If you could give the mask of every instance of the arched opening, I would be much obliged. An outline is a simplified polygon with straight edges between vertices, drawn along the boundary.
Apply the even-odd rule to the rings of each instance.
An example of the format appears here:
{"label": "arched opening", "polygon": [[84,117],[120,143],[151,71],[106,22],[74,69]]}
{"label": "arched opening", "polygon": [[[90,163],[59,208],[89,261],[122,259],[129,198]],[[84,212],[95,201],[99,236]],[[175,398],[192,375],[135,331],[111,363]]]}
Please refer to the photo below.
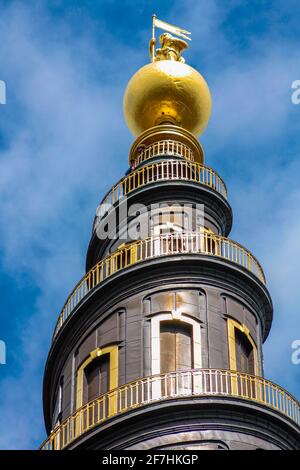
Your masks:
{"label": "arched opening", "polygon": [[192,326],[184,322],[176,321],[162,321],[160,325],[160,357],[161,373],[167,373],[173,371],[189,369],[193,368],[192,337]]}
{"label": "arched opening", "polygon": [[85,367],[84,372],[83,397],[83,404],[90,402],[101,395],[109,391],[110,387],[110,354],[108,353],[97,357]]}
{"label": "arched opening", "polygon": [[238,329],[236,329],[235,334],[236,342],[235,340],[236,352],[236,369],[239,371],[244,372],[248,374],[254,375],[255,373],[254,354],[254,350],[252,344],[244,333]]}
{"label": "arched opening", "polygon": [[169,396],[187,393],[191,391],[193,386],[191,373],[176,375],[177,371],[193,369],[193,342],[192,325],[181,321],[162,321],[160,324],[160,370],[161,374],[176,373],[168,375],[163,375],[161,383],[161,390],[162,396]]}

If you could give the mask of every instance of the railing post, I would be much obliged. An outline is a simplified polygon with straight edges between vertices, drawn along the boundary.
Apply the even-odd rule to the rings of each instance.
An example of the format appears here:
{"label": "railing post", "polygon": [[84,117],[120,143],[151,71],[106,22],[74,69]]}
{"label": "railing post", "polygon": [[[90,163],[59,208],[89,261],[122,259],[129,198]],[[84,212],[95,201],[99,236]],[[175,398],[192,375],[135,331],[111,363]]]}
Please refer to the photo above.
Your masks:
{"label": "railing post", "polygon": [[117,394],[116,389],[108,394],[108,418],[117,414]]}
{"label": "railing post", "polygon": [[161,381],[161,377],[159,376],[155,376],[151,381],[151,401],[158,400],[161,398],[161,390],[162,386]]}

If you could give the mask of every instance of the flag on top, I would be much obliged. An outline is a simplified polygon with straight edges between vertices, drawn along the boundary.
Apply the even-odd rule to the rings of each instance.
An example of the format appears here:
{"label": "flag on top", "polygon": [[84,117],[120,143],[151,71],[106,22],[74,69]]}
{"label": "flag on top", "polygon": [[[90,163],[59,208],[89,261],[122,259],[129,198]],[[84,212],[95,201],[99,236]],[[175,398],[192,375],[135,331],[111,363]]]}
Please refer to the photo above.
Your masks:
{"label": "flag on top", "polygon": [[162,29],[190,41],[192,39],[188,36],[192,33],[188,31],[160,20],[154,15],[153,16],[153,27],[158,27],[156,28]]}

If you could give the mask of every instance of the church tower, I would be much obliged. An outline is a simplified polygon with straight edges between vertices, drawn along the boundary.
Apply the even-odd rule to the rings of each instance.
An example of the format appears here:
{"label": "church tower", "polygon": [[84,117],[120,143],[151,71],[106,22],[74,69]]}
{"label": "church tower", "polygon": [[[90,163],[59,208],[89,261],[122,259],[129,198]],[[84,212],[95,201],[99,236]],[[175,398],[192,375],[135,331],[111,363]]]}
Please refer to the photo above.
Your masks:
{"label": "church tower", "polygon": [[[273,309],[263,270],[259,262],[249,250],[229,238],[233,220],[225,183],[215,170],[204,164],[204,153],[198,138],[206,127],[211,113],[211,95],[206,81],[195,69],[185,63],[183,56],[190,34],[153,17],[153,38],[150,42],[151,62],[138,70],[128,83],[124,98],[124,115],[129,128],[135,138],[129,153],[129,171],[105,195],[97,210],[86,258],[86,272],[66,301],[58,318],[44,374],[44,414],[48,437],[42,449],[187,449],[300,449],[300,406],[296,399],[279,386],[264,378],[262,348],[271,328]],[[156,47],[155,25],[168,31],[160,36],[160,47]]]}

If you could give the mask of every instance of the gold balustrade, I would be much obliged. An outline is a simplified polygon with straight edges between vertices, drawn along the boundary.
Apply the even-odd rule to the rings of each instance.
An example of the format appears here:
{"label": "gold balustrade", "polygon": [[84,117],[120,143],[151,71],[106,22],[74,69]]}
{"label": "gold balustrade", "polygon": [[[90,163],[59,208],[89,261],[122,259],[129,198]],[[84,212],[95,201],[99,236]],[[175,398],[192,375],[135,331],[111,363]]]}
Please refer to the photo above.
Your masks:
{"label": "gold balustrade", "polygon": [[140,148],[135,158],[135,167],[141,163],[153,158],[161,156],[175,156],[180,157],[193,162],[194,160],[194,155],[192,150],[188,146],[181,142],[173,140],[168,139],[157,141],[147,146],[141,147]]}
{"label": "gold balustrade", "polygon": [[298,401],[281,387],[261,377],[246,374],[242,372],[214,369],[188,369],[190,370],[179,371],[143,378],[121,386],[100,396],[77,410],[56,428],[52,432],[49,437],[41,446],[41,450],[57,450],[64,449],[75,440],[96,426],[101,424],[113,417],[137,408],[166,400],[171,400],[175,398],[202,397],[225,397],[244,400],[257,403],[280,413],[300,426],[300,405]]}
{"label": "gold balustrade", "polygon": [[195,162],[176,160],[166,160],[147,165],[133,171],[119,181],[104,197],[97,210],[96,222],[93,226],[95,230],[98,221],[102,218],[116,202],[133,191],[152,183],[159,181],[170,181],[179,180],[192,182],[207,186],[218,192],[225,198],[227,198],[227,190],[224,182],[217,172],[199,163]]}
{"label": "gold balustrade", "polygon": [[135,241],[118,249],[95,265],[82,279],[77,285],[67,300],[61,312],[55,329],[54,338],[66,320],[71,316],[74,309],[89,292],[103,281],[118,272],[131,266],[149,259],[180,254],[201,254],[219,257],[239,265],[254,274],[263,283],[265,283],[265,277],[262,269],[256,258],[245,248],[236,242],[221,236],[212,233],[178,232],[177,233],[167,234]]}

